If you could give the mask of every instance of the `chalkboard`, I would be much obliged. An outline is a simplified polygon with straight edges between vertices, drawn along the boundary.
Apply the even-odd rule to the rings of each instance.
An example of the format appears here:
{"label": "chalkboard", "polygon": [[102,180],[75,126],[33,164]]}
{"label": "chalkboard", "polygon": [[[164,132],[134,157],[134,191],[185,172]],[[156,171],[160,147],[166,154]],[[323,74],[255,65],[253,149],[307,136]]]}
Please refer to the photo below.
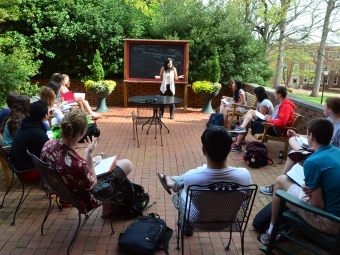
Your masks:
{"label": "chalkboard", "polygon": [[177,70],[178,75],[186,74],[187,56],[187,47],[188,41],[184,41],[148,40],[137,41],[131,40],[133,41],[127,41],[125,52],[127,53],[125,57],[126,64],[124,65],[127,70],[125,70],[125,80],[144,80],[142,81],[150,80],[155,81],[155,75],[159,75],[160,70],[167,58],[173,59],[173,63]]}

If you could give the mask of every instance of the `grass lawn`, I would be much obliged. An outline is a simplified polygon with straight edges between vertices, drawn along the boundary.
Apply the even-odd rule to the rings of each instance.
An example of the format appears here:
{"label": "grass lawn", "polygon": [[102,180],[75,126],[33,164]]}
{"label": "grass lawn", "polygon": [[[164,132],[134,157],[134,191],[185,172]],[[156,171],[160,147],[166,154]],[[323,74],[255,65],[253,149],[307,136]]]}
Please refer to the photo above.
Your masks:
{"label": "grass lawn", "polygon": [[[306,100],[316,103],[320,103],[321,101],[321,95],[320,95],[317,97],[310,97],[309,95],[303,94],[294,94],[294,96],[305,99]],[[327,98],[331,96],[328,95],[324,95],[323,98],[323,104]]]}

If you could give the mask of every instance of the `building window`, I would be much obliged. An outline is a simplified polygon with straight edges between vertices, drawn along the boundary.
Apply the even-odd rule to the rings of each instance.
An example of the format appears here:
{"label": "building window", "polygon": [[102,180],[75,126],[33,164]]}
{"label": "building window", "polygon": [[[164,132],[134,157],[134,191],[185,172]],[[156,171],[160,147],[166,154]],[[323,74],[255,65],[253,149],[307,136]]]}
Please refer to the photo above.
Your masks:
{"label": "building window", "polygon": [[335,76],[333,81],[333,85],[337,85],[338,83],[338,76]]}
{"label": "building window", "polygon": [[340,52],[339,52],[336,54],[336,58],[339,59],[340,59]]}
{"label": "building window", "polygon": [[309,79],[309,83],[314,83],[314,76],[310,76]]}
{"label": "building window", "polygon": [[301,64],[298,63],[294,64],[293,69],[293,71],[299,71],[300,67],[300,65]]}
{"label": "building window", "polygon": [[324,84],[327,85],[328,85],[328,76],[324,76],[323,79],[324,77]]}
{"label": "building window", "polygon": [[305,85],[308,81],[308,77],[305,76],[303,82]]}
{"label": "building window", "polygon": [[328,55],[328,59],[331,60],[332,60],[332,56],[333,56],[332,52],[329,52]]}
{"label": "building window", "polygon": [[316,58],[317,56],[317,51],[314,51],[313,53],[313,57]]}

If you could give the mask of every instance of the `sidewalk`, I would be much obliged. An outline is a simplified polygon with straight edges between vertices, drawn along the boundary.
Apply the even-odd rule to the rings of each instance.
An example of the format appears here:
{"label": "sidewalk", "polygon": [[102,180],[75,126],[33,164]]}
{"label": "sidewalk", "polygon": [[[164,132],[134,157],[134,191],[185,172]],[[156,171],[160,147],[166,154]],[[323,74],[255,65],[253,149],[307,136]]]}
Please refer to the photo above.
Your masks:
{"label": "sidewalk", "polygon": [[[169,129],[169,134],[162,128],[163,142],[163,147],[160,142],[159,129],[156,140],[154,126],[150,130],[150,134],[146,136],[146,129],[139,129],[140,148],[137,148],[137,142],[133,140],[131,112],[135,108],[110,108],[109,112],[102,114],[103,118],[96,122],[102,132],[95,152],[105,152],[106,156],[117,155],[119,159],[128,158],[134,163],[134,171],[129,175],[130,179],[144,186],[151,196],[150,202],[157,201],[156,205],[148,209],[145,213],[155,212],[161,216],[174,231],[169,247],[169,254],[182,254],[175,249],[176,241],[175,222],[177,215],[169,196],[159,182],[155,173],[159,172],[169,175],[179,175],[205,162],[201,147],[200,137],[204,129],[209,115],[200,113],[198,109],[189,108],[188,110],[176,109],[175,119],[170,121],[168,112],[162,119]],[[10,226],[15,208],[19,199],[21,188],[17,183],[5,201],[4,209],[0,209],[0,255],[33,254],[41,255],[66,254],[67,248],[75,230],[77,219],[77,209],[66,208],[60,213],[55,207],[49,216],[44,229],[45,236],[40,236],[40,227],[48,205],[48,201],[40,187],[35,189],[27,198],[18,213],[15,226]],[[118,250],[117,244],[119,235],[133,219],[125,217],[121,215],[117,217],[114,227],[116,233],[110,237],[110,219],[101,219],[101,209],[94,212],[80,233],[72,251],[72,255],[113,254],[126,254]],[[225,254],[230,255],[241,254],[240,237],[238,233],[233,233],[233,240],[229,251],[224,251],[224,247],[228,242],[228,233],[195,233],[191,238],[185,238],[185,255],[213,254],[218,255]],[[249,169],[252,175],[253,182],[260,186],[271,184],[282,171],[283,165],[277,164],[279,151],[283,149],[283,143],[269,141],[266,145],[269,151],[269,155],[276,164],[258,169]],[[271,200],[271,196],[266,196],[258,192],[245,236],[245,254],[263,254],[257,249],[263,245],[256,238],[258,234],[251,225],[253,217]],[[240,167],[247,167],[241,152],[231,152],[228,158],[228,163],[233,166]],[[1,200],[5,192],[4,172],[0,171],[0,188]],[[309,252],[298,247],[294,247],[298,254],[310,254]],[[79,144],[78,151],[82,156],[84,152],[84,144]],[[250,134],[247,138],[247,142],[255,140]],[[285,241],[284,245],[290,246],[289,242]],[[161,255],[165,253],[161,251],[156,253]]]}

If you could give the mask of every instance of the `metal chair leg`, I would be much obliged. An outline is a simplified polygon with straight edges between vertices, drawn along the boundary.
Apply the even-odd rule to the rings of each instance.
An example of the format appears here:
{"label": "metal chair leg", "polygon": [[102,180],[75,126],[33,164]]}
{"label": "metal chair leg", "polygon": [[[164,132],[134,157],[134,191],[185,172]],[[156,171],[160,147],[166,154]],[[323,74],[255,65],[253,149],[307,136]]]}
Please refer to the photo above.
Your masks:
{"label": "metal chair leg", "polygon": [[12,188],[17,180],[16,178],[14,181],[14,174],[12,171],[12,177],[10,185],[7,189],[5,194],[2,200],[2,202],[0,206],[0,209],[2,209],[4,204],[5,199],[9,192]]}

